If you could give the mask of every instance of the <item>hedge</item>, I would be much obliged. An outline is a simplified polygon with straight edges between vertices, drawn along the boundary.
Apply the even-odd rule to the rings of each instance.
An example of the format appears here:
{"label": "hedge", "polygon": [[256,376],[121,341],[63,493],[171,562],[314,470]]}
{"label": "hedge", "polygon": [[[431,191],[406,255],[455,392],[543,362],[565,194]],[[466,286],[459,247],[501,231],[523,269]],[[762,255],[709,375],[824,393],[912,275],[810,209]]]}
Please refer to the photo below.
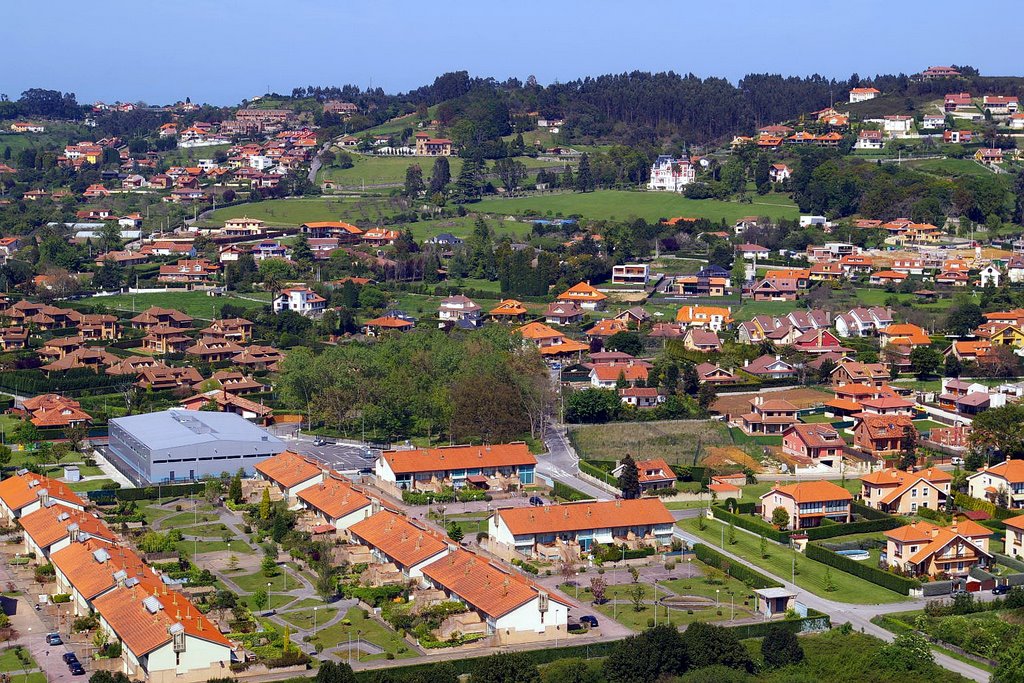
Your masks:
{"label": "hedge", "polygon": [[726,572],[730,576],[745,583],[753,588],[783,587],[782,583],[758,572],[737,561],[732,559],[709,546],[703,543],[693,545],[693,554],[703,563]]}
{"label": "hedge", "polygon": [[907,578],[873,567],[838,554],[814,543],[807,543],[805,554],[808,559],[814,560],[848,573],[904,595],[909,595],[910,591],[920,587],[920,582],[914,579]]}
{"label": "hedge", "polygon": [[736,515],[721,507],[716,505],[711,507],[714,517],[726,523],[730,523],[779,543],[788,544],[790,532],[779,530],[757,517]]}
{"label": "hedge", "polygon": [[553,487],[552,491],[555,496],[570,501],[579,501],[593,498],[557,480],[553,480]]}
{"label": "hedge", "polygon": [[800,530],[806,534],[809,540],[821,540],[851,534],[870,533],[890,530],[904,525],[905,521],[897,517],[886,516],[886,519],[878,519],[859,522],[843,523],[816,527]]}
{"label": "hedge", "polygon": [[993,503],[975,498],[963,493],[956,493],[954,499],[954,501],[957,506],[963,509],[986,512],[996,519],[1000,520],[1007,519],[1016,515],[1017,513],[1009,509],[997,506]]}
{"label": "hedge", "polygon": [[858,514],[866,519],[872,520],[879,519],[886,519],[890,517],[887,513],[881,511],[870,507],[856,501],[851,501],[851,510],[854,514]]}
{"label": "hedge", "polygon": [[729,627],[740,640],[765,637],[770,631],[779,628],[797,634],[807,631],[827,630],[831,628],[830,615],[808,608],[806,617],[797,618],[747,624]]}
{"label": "hedge", "polygon": [[595,466],[586,460],[580,459],[578,463],[580,471],[608,484],[613,486],[617,486],[617,482],[616,477],[612,476],[611,473]]}
{"label": "hedge", "polygon": [[113,491],[91,491],[87,492],[89,499],[95,502],[100,502],[100,499],[109,500],[112,493],[114,499],[122,501],[156,499],[160,497],[173,497],[205,492],[205,481],[196,483],[172,484],[139,488],[124,488]]}

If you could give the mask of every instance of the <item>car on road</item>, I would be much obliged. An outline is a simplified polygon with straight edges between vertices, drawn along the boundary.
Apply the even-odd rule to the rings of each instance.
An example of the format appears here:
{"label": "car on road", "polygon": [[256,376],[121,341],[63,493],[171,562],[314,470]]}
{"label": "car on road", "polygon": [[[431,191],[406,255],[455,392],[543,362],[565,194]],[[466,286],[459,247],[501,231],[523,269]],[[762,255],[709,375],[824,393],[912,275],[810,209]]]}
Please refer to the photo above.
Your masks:
{"label": "car on road", "polygon": [[314,439],[313,444],[315,446],[322,446],[326,445],[327,442],[323,439],[318,437],[319,438]]}
{"label": "car on road", "polygon": [[69,669],[72,675],[77,676],[85,675],[85,668],[77,661],[69,665]]}
{"label": "car on road", "polygon": [[590,628],[597,628],[599,625],[599,621],[595,616],[591,615],[584,615],[579,618],[580,624],[586,624]]}
{"label": "car on road", "polygon": [[950,595],[954,598],[961,596],[968,595],[968,591],[964,589],[958,589],[952,591]]}
{"label": "car on road", "polygon": [[1001,584],[994,586],[991,592],[994,595],[1002,595],[1006,594],[1010,591],[1011,587],[1009,584]]}
{"label": "car on road", "polygon": [[55,646],[62,645],[63,642],[59,634],[55,633],[51,633],[46,635],[46,643],[51,646]]}
{"label": "car on road", "polygon": [[951,465],[960,467],[964,466],[965,462],[963,457],[957,456],[953,456],[950,461]]}
{"label": "car on road", "polygon": [[529,499],[529,504],[532,506],[542,506],[546,503],[540,497],[536,496],[531,496]]}
{"label": "car on road", "polygon": [[78,658],[74,652],[65,652],[62,657],[65,663],[69,665],[73,662],[77,662]]}

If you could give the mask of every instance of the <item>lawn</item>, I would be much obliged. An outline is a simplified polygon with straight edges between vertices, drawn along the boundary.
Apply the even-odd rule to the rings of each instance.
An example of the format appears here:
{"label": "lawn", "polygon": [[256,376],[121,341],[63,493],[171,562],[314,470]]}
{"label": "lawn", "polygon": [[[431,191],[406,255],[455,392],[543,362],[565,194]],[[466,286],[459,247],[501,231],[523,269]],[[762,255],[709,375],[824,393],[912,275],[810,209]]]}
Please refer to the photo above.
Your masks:
{"label": "lawn", "polygon": [[181,148],[170,151],[163,157],[162,161],[168,166],[194,166],[196,161],[200,159],[212,159],[218,151],[223,152],[227,152],[231,145],[216,145],[193,148]]}
{"label": "lawn", "polygon": [[[796,585],[821,597],[841,602],[868,604],[881,604],[903,601],[906,597],[862,579],[809,559],[789,549],[767,541],[768,558],[762,558],[760,552],[760,538],[737,528],[735,535],[736,544],[726,544],[725,550],[741,557],[772,574],[781,577],[791,577],[795,557],[797,570]],[[699,530],[697,518],[679,521],[679,526],[717,549],[721,546],[723,525],[716,521],[707,521],[705,530]],[[830,572],[836,591],[825,590],[827,570]]]}
{"label": "lawn", "polygon": [[[353,606],[346,614],[344,619],[329,627],[318,631],[317,641],[326,649],[340,646],[338,653],[344,659],[347,655],[346,644],[350,638],[354,640],[361,638],[382,648],[396,658],[404,658],[417,656],[406,641],[395,632],[378,622],[365,616],[362,609]],[[362,662],[382,658],[386,655],[369,655],[353,649],[352,658]],[[345,625],[343,620],[348,620],[351,624]]]}
{"label": "lawn", "polygon": [[[311,607],[303,610],[283,613],[278,616],[293,625],[301,629],[312,629],[314,626],[314,611]],[[316,613],[316,622],[319,627],[330,621],[336,613],[337,609],[322,606],[318,606]]]}
{"label": "lawn", "polygon": [[[0,671],[5,672],[13,672],[20,671],[25,668],[36,668],[37,666],[28,649],[15,647],[3,650],[0,654]],[[23,664],[16,654],[17,649],[22,649],[23,656],[27,659],[28,664]]]}
{"label": "lawn", "polygon": [[180,552],[190,556],[194,553],[199,554],[211,552],[225,551],[229,550],[229,544],[222,541],[200,541],[184,540],[176,544],[176,549]]}
{"label": "lawn", "polygon": [[907,162],[905,165],[918,170],[939,175],[952,176],[985,176],[992,175],[992,172],[983,167],[972,159],[964,159],[948,158],[946,159],[930,159]]}
{"label": "lawn", "polygon": [[362,217],[359,208],[360,203],[376,207],[380,200],[357,200],[337,198],[303,198],[301,199],[281,199],[241,204],[222,208],[215,211],[205,220],[203,224],[220,225],[227,219],[246,216],[263,220],[270,225],[296,226],[306,222],[335,220],[350,221]]}
{"label": "lawn", "polygon": [[[422,171],[424,181],[429,182],[435,158],[380,156],[376,156],[354,153],[350,153],[354,165],[350,168],[328,167],[322,170],[317,181],[330,180],[350,187],[359,188],[363,186],[386,185],[404,185],[407,168],[417,163]],[[458,157],[449,157],[450,173],[452,178],[456,178],[462,168],[463,160]]]}
{"label": "lawn", "polygon": [[174,308],[194,317],[206,320],[217,319],[219,308],[225,304],[230,304],[258,310],[270,300],[269,293],[259,292],[246,294],[244,299],[232,294],[221,296],[209,296],[203,291],[173,291],[144,294],[128,295],[124,294],[104,297],[96,297],[86,300],[89,304],[99,304],[111,309],[135,313],[140,312],[152,306]]}
{"label": "lawn", "polygon": [[[266,577],[261,571],[250,574],[238,576],[232,576],[231,580],[244,591],[251,593],[261,589],[274,593],[278,593],[299,588],[302,584],[288,572],[279,572],[276,576]],[[267,583],[272,584],[268,589]]]}
{"label": "lawn", "polygon": [[[742,488],[744,499],[749,500],[754,499],[758,499],[774,487],[775,481],[764,476],[763,480],[755,484],[746,485]],[[844,481],[840,480],[829,480],[835,484],[841,486],[853,494],[860,494],[862,486],[859,478],[849,478]],[[783,478],[779,478],[781,483],[785,485],[792,483]]]}
{"label": "lawn", "polygon": [[475,210],[516,215],[579,215],[591,219],[625,219],[639,217],[651,222],[664,218],[679,216],[706,218],[716,223],[724,218],[730,224],[743,216],[764,215],[774,218],[798,218],[799,212],[793,201],[776,194],[764,202],[744,203],[708,199],[696,200],[686,198],[674,193],[658,192],[635,192],[612,190],[600,190],[589,193],[564,193],[514,198],[488,198],[471,207]]}
{"label": "lawn", "polygon": [[97,479],[69,483],[68,486],[71,490],[79,493],[84,492],[101,489],[106,484],[112,484],[114,480],[107,478],[103,478]]}
{"label": "lawn", "polygon": [[[457,237],[464,239],[468,238],[473,230],[476,219],[468,216],[437,219],[404,224],[402,227],[410,231],[416,241],[421,242],[442,233],[449,233]],[[532,229],[532,223],[519,221],[489,220],[487,222],[496,240],[500,240],[501,236],[508,235],[518,239],[522,239],[528,236]]]}
{"label": "lawn", "polygon": [[215,513],[205,512],[200,508],[197,512],[189,511],[181,512],[175,514],[164,522],[165,528],[177,528],[216,521],[220,517]]}
{"label": "lawn", "polygon": [[731,445],[726,427],[718,421],[660,421],[640,423],[616,423],[573,427],[570,437],[580,456],[590,460],[618,460],[628,452],[636,459],[655,457],[663,457],[671,464],[693,464],[703,447]]}

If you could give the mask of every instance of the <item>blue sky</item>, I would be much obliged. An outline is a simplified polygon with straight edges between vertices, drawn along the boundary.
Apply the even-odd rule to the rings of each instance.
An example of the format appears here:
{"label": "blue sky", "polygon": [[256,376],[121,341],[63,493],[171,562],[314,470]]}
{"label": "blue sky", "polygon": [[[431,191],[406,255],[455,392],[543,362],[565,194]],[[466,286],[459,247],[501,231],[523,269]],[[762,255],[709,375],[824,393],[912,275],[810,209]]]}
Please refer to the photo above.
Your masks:
{"label": "blue sky", "polygon": [[1024,15],[999,2],[988,19],[982,3],[973,5],[982,21],[972,28],[949,26],[948,17],[963,14],[963,2],[935,0],[924,10],[908,4],[894,17],[892,1],[865,0],[836,7],[825,1],[704,0],[515,2],[483,1],[426,2],[343,0],[102,0],[90,4],[76,0],[3,3],[4,52],[16,56],[0,73],[0,92],[14,99],[29,86],[75,91],[80,101],[142,100],[156,104],[192,97],[193,101],[227,105],[270,89],[288,93],[295,85],[375,85],[394,93],[428,83],[441,72],[464,69],[474,75],[525,78],[533,73],[541,83],[636,69],[725,77],[734,81],[748,72],[775,72],[793,75],[821,74],[842,78],[851,74],[912,73],[932,64],[972,64],[988,75],[1008,75],[1018,63],[1016,40],[978,40],[993,17],[1000,36],[1014,36],[1024,28]]}

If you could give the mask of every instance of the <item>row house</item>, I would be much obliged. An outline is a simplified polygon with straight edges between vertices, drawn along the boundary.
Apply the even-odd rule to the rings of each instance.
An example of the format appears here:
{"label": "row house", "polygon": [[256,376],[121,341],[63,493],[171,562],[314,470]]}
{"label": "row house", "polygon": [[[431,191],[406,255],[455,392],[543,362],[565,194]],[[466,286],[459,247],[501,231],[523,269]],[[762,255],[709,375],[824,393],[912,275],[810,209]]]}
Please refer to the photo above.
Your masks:
{"label": "row house", "polygon": [[161,355],[183,353],[193,340],[182,332],[181,328],[162,325],[157,325],[149,328],[146,335],[142,339],[141,348],[151,353]]}
{"label": "row house", "polygon": [[376,460],[374,469],[378,482],[398,491],[439,491],[447,487],[458,489],[465,487],[495,490],[514,490],[534,484],[536,460],[525,443],[516,443],[475,446],[456,446],[400,451],[384,451]]}
{"label": "row house", "polygon": [[749,401],[751,412],[739,416],[738,422],[741,429],[748,435],[780,435],[788,428],[797,422],[797,415],[798,409],[791,403],[782,399],[773,399],[765,400],[765,396],[759,395]]}
{"label": "row house", "polygon": [[837,465],[842,456],[845,441],[839,434],[837,430],[826,424],[810,424],[796,423],[788,427],[783,433],[782,451],[785,454],[811,464],[821,463],[831,466]]}
{"label": "row house", "polygon": [[708,306],[684,306],[677,311],[676,322],[683,326],[710,330],[716,332],[721,331],[732,324],[731,308]]}
{"label": "row house", "polygon": [[260,462],[255,467],[256,478],[266,482],[278,492],[290,509],[300,507],[299,493],[309,488],[324,483],[328,477],[327,468],[314,459],[287,450]]}
{"label": "row house", "polygon": [[837,364],[830,376],[830,381],[833,387],[842,387],[848,385],[862,385],[868,387],[886,387],[891,375],[882,363],[863,363],[855,361],[846,361]]}
{"label": "row house", "polygon": [[192,329],[193,318],[177,310],[152,306],[131,319],[131,324],[134,329],[139,329],[147,332],[156,327],[163,327],[183,330]]}
{"label": "row house", "polygon": [[166,264],[160,266],[157,280],[161,282],[198,284],[205,284],[218,275],[221,268],[219,264],[209,262],[207,259],[198,259],[194,260],[182,259],[173,264]]}
{"label": "row house", "polygon": [[229,318],[215,320],[207,327],[201,330],[203,337],[222,339],[241,344],[249,343],[253,338],[255,323],[243,318]]}
{"label": "row house", "polygon": [[836,333],[842,338],[872,336],[880,330],[893,324],[893,314],[890,309],[881,307],[872,307],[868,308],[858,307],[836,317],[835,322]]}

